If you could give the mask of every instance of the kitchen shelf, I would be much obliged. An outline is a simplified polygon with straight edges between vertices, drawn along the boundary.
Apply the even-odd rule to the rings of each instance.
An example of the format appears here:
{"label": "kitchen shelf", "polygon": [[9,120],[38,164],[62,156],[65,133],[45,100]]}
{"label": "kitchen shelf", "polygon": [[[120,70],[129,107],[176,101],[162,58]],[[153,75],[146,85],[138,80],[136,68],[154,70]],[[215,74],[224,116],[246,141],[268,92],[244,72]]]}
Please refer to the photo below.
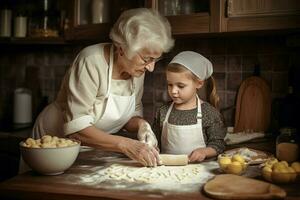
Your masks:
{"label": "kitchen shelf", "polygon": [[53,45],[62,45],[67,44],[64,38],[62,37],[50,37],[32,38],[27,37],[25,38],[5,37],[5,38],[4,37],[0,38],[0,44],[4,44],[19,45],[37,44],[38,45],[42,44]]}

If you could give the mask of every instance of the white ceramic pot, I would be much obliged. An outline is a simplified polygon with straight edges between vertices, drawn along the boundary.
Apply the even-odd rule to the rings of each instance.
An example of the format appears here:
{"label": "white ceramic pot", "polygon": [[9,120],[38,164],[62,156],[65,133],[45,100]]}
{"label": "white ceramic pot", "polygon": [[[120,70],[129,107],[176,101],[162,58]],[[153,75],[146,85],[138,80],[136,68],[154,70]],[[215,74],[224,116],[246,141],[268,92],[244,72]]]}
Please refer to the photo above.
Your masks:
{"label": "white ceramic pot", "polygon": [[23,88],[19,88],[14,91],[14,105],[13,122],[16,124],[23,124],[32,123],[32,97],[31,92],[29,89]]}

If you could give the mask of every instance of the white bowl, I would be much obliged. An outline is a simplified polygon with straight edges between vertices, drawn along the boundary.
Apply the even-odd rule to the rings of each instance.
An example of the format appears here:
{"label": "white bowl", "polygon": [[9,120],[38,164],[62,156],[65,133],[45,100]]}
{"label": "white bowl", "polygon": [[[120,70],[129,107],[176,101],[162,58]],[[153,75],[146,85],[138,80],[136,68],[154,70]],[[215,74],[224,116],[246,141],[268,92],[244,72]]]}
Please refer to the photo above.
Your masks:
{"label": "white bowl", "polygon": [[36,148],[24,147],[22,142],[19,144],[22,157],[26,164],[35,171],[41,174],[48,175],[56,175],[61,174],[70,167],[75,161],[79,153],[80,147],[80,141],[75,141],[79,144],[65,147],[47,148]]}

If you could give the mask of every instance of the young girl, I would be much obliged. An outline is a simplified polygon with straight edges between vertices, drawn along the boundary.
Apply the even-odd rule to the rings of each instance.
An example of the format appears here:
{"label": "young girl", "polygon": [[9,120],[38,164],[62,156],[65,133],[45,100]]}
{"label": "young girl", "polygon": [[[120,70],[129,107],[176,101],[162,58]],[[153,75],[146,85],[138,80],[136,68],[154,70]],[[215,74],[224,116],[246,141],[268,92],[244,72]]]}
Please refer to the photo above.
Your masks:
{"label": "young girl", "polygon": [[[223,152],[225,147],[224,139],[226,131],[221,115],[216,108],[218,101],[214,80],[211,76],[213,72],[212,63],[207,59],[198,53],[190,51],[184,51],[175,56],[168,66],[166,72],[168,87],[168,92],[172,102],[162,106],[157,110],[156,117],[153,125],[153,129],[156,134],[159,141],[162,153],[175,154],[188,154],[190,162],[199,162],[207,158],[215,156]],[[204,84],[205,79],[210,81],[207,83],[212,85],[209,103],[202,100],[198,97],[197,92]]]}

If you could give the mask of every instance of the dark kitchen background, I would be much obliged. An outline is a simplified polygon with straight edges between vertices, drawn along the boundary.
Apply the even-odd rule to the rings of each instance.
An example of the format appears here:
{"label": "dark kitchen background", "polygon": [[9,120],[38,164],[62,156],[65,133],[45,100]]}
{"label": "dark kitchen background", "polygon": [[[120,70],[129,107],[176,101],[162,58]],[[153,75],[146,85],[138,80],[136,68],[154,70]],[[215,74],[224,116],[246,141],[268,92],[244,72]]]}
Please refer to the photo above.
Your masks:
{"label": "dark kitchen background", "polygon": [[[160,105],[164,100],[164,93],[167,89],[165,78],[164,65],[178,52],[185,50],[191,50],[196,51],[206,56],[212,61],[214,68],[214,74],[217,84],[218,93],[220,97],[220,107],[223,112],[225,118],[228,126],[232,126],[234,122],[234,109],[229,109],[235,105],[236,97],[238,89],[242,81],[253,74],[255,65],[259,63],[261,70],[261,75],[268,83],[271,88],[272,94],[272,99],[281,98],[285,97],[288,93],[289,79],[289,72],[292,67],[298,69],[297,74],[293,74],[298,81],[296,86],[299,87],[299,83],[300,51],[300,47],[289,44],[290,36],[280,35],[274,35],[254,36],[248,35],[244,36],[205,38],[198,37],[184,38],[176,39],[176,44],[171,53],[166,55],[166,59],[158,63],[153,73],[147,73],[145,83],[145,90],[143,98],[145,118],[151,122],[154,116],[155,107]],[[1,121],[12,120],[13,108],[13,96],[15,88],[24,87],[28,88],[32,91],[33,103],[33,116],[36,116],[47,103],[54,100],[59,89],[61,81],[67,68],[69,67],[76,54],[87,45],[66,45],[62,44],[56,45],[16,45],[2,44],[0,48],[0,67],[1,71],[0,76],[0,115]]]}
{"label": "dark kitchen background", "polygon": [[[260,66],[260,76],[266,80],[271,90],[272,104],[271,122],[269,132],[276,135],[280,127],[298,124],[296,120],[298,117],[295,108],[299,108],[300,84],[300,29],[299,17],[294,9],[291,16],[278,14],[272,12],[263,17],[254,15],[243,18],[239,13],[234,17],[234,12],[226,14],[216,12],[220,5],[223,10],[227,10],[226,0],[214,0],[196,1],[182,1],[185,2],[194,2],[192,9],[188,3],[180,8],[184,10],[173,13],[168,9],[159,10],[167,16],[171,23],[176,41],[175,46],[170,53],[164,55],[165,59],[158,62],[154,72],[146,74],[143,100],[145,117],[149,122],[153,121],[156,108],[167,100],[166,93],[167,89],[164,69],[169,60],[179,52],[185,50],[196,51],[210,59],[214,68],[214,77],[217,83],[217,91],[220,97],[220,109],[228,126],[234,126],[235,107],[238,89],[243,80],[253,75],[255,67]],[[15,37],[16,27],[12,28],[10,35],[0,37],[0,129],[4,127],[9,132],[9,124],[13,123],[14,91],[18,88],[28,88],[32,93],[32,115],[33,121],[44,107],[56,98],[63,76],[78,52],[83,48],[91,44],[109,41],[107,36],[111,24],[123,10],[133,7],[148,6],[150,1],[111,1],[112,14],[95,21],[93,17],[76,13],[88,8],[93,0],[85,1],[50,1],[15,0],[13,1],[1,1],[0,6],[3,15],[3,10],[11,10],[11,26],[15,26],[13,19],[19,16],[27,17],[26,35],[21,37]],[[1,153],[1,159],[9,164],[5,170],[15,174],[18,159],[18,155],[13,145],[5,140],[1,140],[1,145],[9,151],[9,156],[5,153]],[[41,30],[44,23],[45,16],[49,18],[47,31]],[[293,6],[289,7],[300,10],[299,6]],[[254,25],[249,22],[252,18],[256,23]],[[237,20],[241,26],[234,25]],[[298,1],[290,1],[296,5]],[[10,143],[16,141],[9,139]]]}

